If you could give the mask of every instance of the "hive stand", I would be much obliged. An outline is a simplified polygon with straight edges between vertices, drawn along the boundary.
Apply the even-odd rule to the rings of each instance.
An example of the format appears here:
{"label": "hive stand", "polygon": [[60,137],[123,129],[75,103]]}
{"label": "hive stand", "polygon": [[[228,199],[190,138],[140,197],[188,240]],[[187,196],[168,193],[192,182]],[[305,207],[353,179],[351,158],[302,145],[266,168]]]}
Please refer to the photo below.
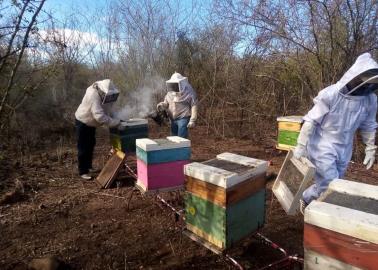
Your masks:
{"label": "hive stand", "polygon": [[294,151],[290,150],[287,155],[272,188],[274,194],[287,214],[290,215],[295,215],[299,208],[299,200],[301,199],[303,191],[310,185],[310,181],[312,180],[315,173],[315,166],[306,158],[302,158],[299,160],[293,157],[293,152]]}

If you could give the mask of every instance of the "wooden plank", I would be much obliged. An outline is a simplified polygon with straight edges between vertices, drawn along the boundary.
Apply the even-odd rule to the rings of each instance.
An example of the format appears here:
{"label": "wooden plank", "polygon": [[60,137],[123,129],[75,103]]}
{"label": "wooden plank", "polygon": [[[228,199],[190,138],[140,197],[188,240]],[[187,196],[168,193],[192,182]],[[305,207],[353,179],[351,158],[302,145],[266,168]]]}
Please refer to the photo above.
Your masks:
{"label": "wooden plank", "polygon": [[374,244],[366,241],[335,232],[329,230],[305,223],[304,228],[304,247],[342,262],[364,269],[376,269],[378,266],[378,244]]}
{"label": "wooden plank", "polygon": [[95,181],[103,188],[109,188],[117,176],[119,171],[124,164],[125,163],[126,155],[122,152],[117,150],[107,162]]}
{"label": "wooden plank", "polygon": [[291,116],[283,116],[277,117],[277,121],[280,122],[289,122],[302,123],[303,121],[303,116],[295,115]]}
{"label": "wooden plank", "polygon": [[257,231],[258,229],[263,227],[265,220],[265,189],[259,189],[259,191],[251,196],[243,200],[231,205],[227,207],[226,212],[226,221],[227,225],[226,230],[226,248],[228,248],[239,242],[239,241]]}
{"label": "wooden plank", "polygon": [[187,147],[178,148],[161,150],[151,151],[146,152],[146,151],[137,146],[136,150],[136,154],[138,159],[143,160],[144,163],[149,164],[154,164],[170,162],[182,160],[190,160],[191,154],[191,148]]}
{"label": "wooden plank", "polygon": [[226,209],[208,201],[201,198],[189,192],[185,192],[185,199],[186,223],[196,227],[223,243],[225,243],[226,237]]}
{"label": "wooden plank", "polygon": [[267,174],[263,173],[259,175],[258,175],[230,188],[226,190],[226,205],[230,205],[234,204],[251,196],[256,193],[261,191],[261,190],[265,189],[266,183],[266,175]]}
{"label": "wooden plank", "polygon": [[[304,158],[298,160],[293,157],[293,152],[289,151],[281,168],[273,186],[272,189],[273,192],[281,204],[288,215],[295,215],[299,208],[299,200],[301,199],[303,191],[310,185],[310,181],[312,180],[315,173],[315,168],[310,161]],[[284,186],[279,182],[284,182],[285,184]],[[290,205],[288,209],[288,205]]]}
{"label": "wooden plank", "polygon": [[280,130],[284,130],[291,131],[300,132],[301,128],[301,124],[300,123],[290,122],[283,122],[279,121],[278,124],[278,129]]}
{"label": "wooden plank", "polygon": [[187,229],[186,228],[183,232],[183,234],[187,236],[192,240],[196,242],[202,246],[210,250],[216,254],[222,254],[223,251],[216,246],[212,244],[204,239],[193,233]]}
{"label": "wooden plank", "polygon": [[208,234],[202,230],[197,227],[187,223],[185,228],[195,234],[197,237],[196,241],[197,240],[202,239],[201,244],[208,248],[206,244],[210,244],[210,248],[211,246],[215,246],[217,251],[220,252],[225,249],[224,244],[224,243],[213,236]]}
{"label": "wooden plank", "polygon": [[311,224],[326,229],[373,243],[378,245],[378,216],[373,214],[362,212],[358,210],[351,209],[340,206],[318,201],[313,201],[306,208],[304,220],[307,224]]}
{"label": "wooden plank", "polygon": [[223,188],[213,184],[203,181],[197,179],[189,176],[186,176],[185,186],[186,190],[196,195],[201,198],[212,202],[222,207],[225,207],[238,202],[246,198],[251,196],[261,190],[265,188],[266,182],[266,177],[264,173],[253,178],[249,179],[234,186],[228,189],[227,190]]}
{"label": "wooden plank", "polygon": [[283,144],[279,144],[279,142],[276,146],[276,149],[280,150],[287,151],[295,149],[296,146],[292,146]]}
{"label": "wooden plank", "polygon": [[212,202],[222,207],[226,207],[226,193],[225,189],[216,185],[203,181],[197,179],[189,176],[186,176],[185,187],[187,191],[192,193],[201,198]]}
{"label": "wooden plank", "polygon": [[320,254],[309,249],[305,248],[304,251],[304,270],[362,270],[361,268],[355,267],[342,262],[327,256]]}

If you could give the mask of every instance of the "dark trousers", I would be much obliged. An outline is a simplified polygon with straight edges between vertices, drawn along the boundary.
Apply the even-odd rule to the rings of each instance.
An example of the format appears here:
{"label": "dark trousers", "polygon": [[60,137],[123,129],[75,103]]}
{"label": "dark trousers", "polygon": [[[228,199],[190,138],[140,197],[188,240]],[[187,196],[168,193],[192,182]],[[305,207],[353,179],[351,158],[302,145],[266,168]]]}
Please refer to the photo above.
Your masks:
{"label": "dark trousers", "polygon": [[78,160],[78,165],[79,175],[88,173],[90,168],[92,168],[92,163],[93,153],[96,142],[95,134],[97,128],[88,126],[76,119],[75,121],[77,138]]}

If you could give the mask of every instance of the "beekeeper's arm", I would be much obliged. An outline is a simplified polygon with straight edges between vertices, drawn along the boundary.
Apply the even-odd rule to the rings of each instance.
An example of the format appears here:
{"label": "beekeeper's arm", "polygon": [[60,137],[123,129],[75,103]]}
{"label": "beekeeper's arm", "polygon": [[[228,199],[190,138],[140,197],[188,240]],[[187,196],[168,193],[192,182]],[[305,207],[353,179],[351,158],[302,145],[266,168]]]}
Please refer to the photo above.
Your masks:
{"label": "beekeeper's arm", "polygon": [[196,96],[194,96],[192,97],[191,106],[191,116],[189,122],[187,126],[188,128],[192,128],[195,127],[195,124],[197,120],[198,114],[198,101]]}
{"label": "beekeeper's arm", "polygon": [[365,156],[363,164],[367,166],[366,168],[369,169],[372,167],[375,161],[375,157],[377,146],[375,145],[376,129],[378,125],[376,121],[377,107],[377,96],[371,93],[369,102],[368,115],[367,119],[362,123],[360,127],[360,131],[363,143],[366,145],[365,150]]}
{"label": "beekeeper's arm", "polygon": [[169,105],[167,97],[168,95],[167,93],[166,95],[163,102],[158,103],[157,106],[157,110],[159,111],[163,111],[168,109]]}
{"label": "beekeeper's arm", "polygon": [[105,113],[105,111],[102,105],[100,97],[95,91],[93,96],[92,94],[91,114],[92,112],[93,117],[96,121],[102,125],[105,125],[111,127],[111,128],[116,127],[120,124],[120,120],[118,119],[113,118]]}
{"label": "beekeeper's arm", "polygon": [[328,93],[327,88],[319,92],[318,96],[314,98],[314,105],[310,111],[304,116],[304,122],[297,140],[297,145],[295,148],[293,153],[295,158],[307,157],[307,145],[317,125],[320,125],[324,117],[330,110],[330,105],[332,98]]}

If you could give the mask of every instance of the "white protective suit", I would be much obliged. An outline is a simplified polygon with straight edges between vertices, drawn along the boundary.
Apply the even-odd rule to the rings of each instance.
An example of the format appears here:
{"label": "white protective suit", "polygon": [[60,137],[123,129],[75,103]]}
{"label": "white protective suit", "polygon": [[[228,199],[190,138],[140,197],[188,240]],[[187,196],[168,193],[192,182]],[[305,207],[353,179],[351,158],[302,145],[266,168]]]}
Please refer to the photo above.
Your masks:
{"label": "white protective suit", "polygon": [[75,114],[76,119],[85,124],[91,127],[98,127],[104,125],[111,127],[116,127],[120,124],[120,120],[111,117],[112,113],[112,108],[115,100],[111,97],[112,102],[104,103],[104,101],[106,102],[107,97],[117,96],[119,92],[115,87],[111,80],[106,79],[104,80],[95,82],[94,84],[87,88],[86,92],[81,103],[78,108]]}
{"label": "white protective suit", "polygon": [[[370,54],[366,53],[357,58],[356,62],[352,66],[337,83],[330,86],[322,90],[314,100],[314,106],[304,117],[305,124],[303,128],[303,133],[312,133],[303,136],[309,138],[307,145],[308,158],[316,166],[315,183],[303,192],[303,200],[308,204],[313,200],[318,198],[322,192],[326,190],[330,181],[344,176],[348,164],[351,159],[353,147],[353,139],[356,131],[358,128],[363,136],[363,140],[366,145],[366,157],[364,163],[371,165],[374,161],[375,155],[375,134],[377,126],[376,118],[377,108],[377,97],[375,93],[371,92],[366,95],[347,95],[342,93],[348,93],[346,86],[350,81],[365,71],[378,69],[378,65],[372,58]],[[294,150],[300,150],[300,145]]]}
{"label": "white protective suit", "polygon": [[166,109],[167,109],[169,117],[173,120],[180,119],[186,117],[190,117],[189,123],[195,123],[197,116],[197,97],[195,91],[189,83],[187,77],[183,77],[180,73],[175,72],[168,81],[166,81],[167,84],[174,83],[178,83],[179,87],[179,92],[168,91],[163,102],[158,104]]}

